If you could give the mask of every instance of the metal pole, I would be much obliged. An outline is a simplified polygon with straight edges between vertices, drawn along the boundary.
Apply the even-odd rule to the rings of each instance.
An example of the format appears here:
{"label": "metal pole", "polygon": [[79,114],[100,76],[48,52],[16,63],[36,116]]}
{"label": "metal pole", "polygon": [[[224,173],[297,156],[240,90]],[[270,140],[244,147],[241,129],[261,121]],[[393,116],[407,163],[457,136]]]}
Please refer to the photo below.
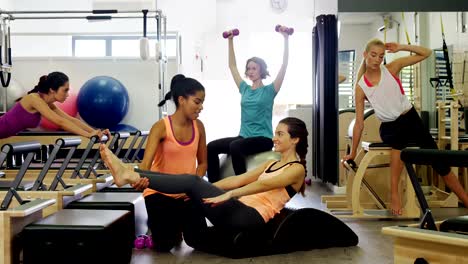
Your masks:
{"label": "metal pole", "polygon": [[[4,29],[5,18],[2,18],[2,20],[0,23],[0,63],[1,67],[3,64],[2,55],[3,55],[3,51]],[[3,102],[2,113],[6,113],[7,109],[7,89],[5,88],[6,89],[2,89],[2,96],[3,96],[2,100]],[[2,73],[4,72],[0,73],[0,74],[4,74]]]}
{"label": "metal pole", "polygon": [[[164,49],[163,47],[162,54],[162,60],[163,66],[162,70],[163,84],[163,92],[164,96],[168,91],[167,90],[167,42],[166,44],[167,36],[167,19],[165,15],[164,15],[162,20],[164,24],[163,37]],[[166,109],[166,114],[168,114],[167,111],[167,106]]]}
{"label": "metal pole", "polygon": [[[34,16],[36,17],[30,16],[14,16],[13,15],[12,20],[36,20],[57,19],[80,19],[97,20],[101,20],[122,19],[133,19],[135,18],[140,19],[144,17],[140,16],[110,16],[96,15],[92,15],[90,16]],[[147,18],[156,18],[156,16],[147,16]]]}
{"label": "metal pole", "polygon": [[[1,11],[0,9],[0,14],[6,14],[10,15],[19,14],[75,14],[106,14],[127,13],[141,13],[141,10],[124,10],[120,11],[115,9],[110,9],[108,10],[60,10],[38,11]],[[159,10],[148,10],[149,13],[158,13]]]}
{"label": "metal pole", "polygon": [[[158,13],[156,18],[157,24],[157,37],[156,35],[157,43],[159,49],[155,50],[158,52],[155,55],[158,62],[159,68],[158,73],[158,77],[159,85],[158,83],[159,100],[161,100],[165,97],[164,90],[164,84],[162,79],[163,71],[162,67],[163,65],[161,55],[160,57],[161,51],[160,53],[161,47],[161,24],[162,14],[161,10],[158,10]],[[159,107],[159,118],[162,118],[164,113],[167,114],[167,105],[163,105],[165,106]]]}

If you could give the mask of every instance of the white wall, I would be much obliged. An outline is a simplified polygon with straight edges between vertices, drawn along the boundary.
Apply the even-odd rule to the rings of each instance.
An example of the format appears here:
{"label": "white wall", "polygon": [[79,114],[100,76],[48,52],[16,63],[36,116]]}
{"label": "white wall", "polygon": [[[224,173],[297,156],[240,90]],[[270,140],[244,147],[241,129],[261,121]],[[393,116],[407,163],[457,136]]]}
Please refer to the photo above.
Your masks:
{"label": "white wall", "polygon": [[[362,14],[358,13],[352,14],[347,13],[347,17],[348,23],[342,23],[339,42],[339,50],[352,49],[356,50],[356,61],[360,63],[362,59],[362,54],[364,51],[366,43],[373,38],[377,38],[387,42],[393,42],[406,43],[406,37],[404,27],[402,20],[401,13],[390,13],[384,15],[391,15],[392,19],[397,22],[393,22],[392,28],[387,28],[386,37],[384,31],[380,32],[377,30],[384,25],[383,14],[376,13],[371,15],[371,19],[366,20],[367,23],[363,23],[357,24],[350,22],[353,19],[349,16],[356,16],[357,21]],[[414,33],[414,28],[413,13],[405,13],[405,20],[407,25],[408,33],[413,44],[415,40]],[[402,52],[395,54],[387,53],[387,59],[391,60],[398,56],[404,56],[408,54]],[[400,23],[400,26],[398,30],[398,23]]]}
{"label": "white wall", "polygon": [[448,45],[453,45],[455,50],[468,50],[468,33],[461,33],[461,24],[460,17],[457,26],[457,12],[430,12],[429,15],[429,28],[431,28],[430,37],[429,42],[432,49],[442,47],[442,34],[440,22],[440,16],[441,14],[444,26],[445,40]]}
{"label": "white wall", "polygon": [[[12,22],[15,34],[24,32],[33,33],[47,32],[60,33],[85,32],[89,33],[98,32],[138,32],[142,33],[143,29],[143,24],[141,20],[137,19],[115,19],[110,21],[88,22],[83,19],[71,19],[67,20],[16,20]],[[27,0],[13,0],[11,4],[11,11],[46,11],[55,10],[59,11],[76,10],[87,11],[92,9],[92,0],[67,1],[53,0],[43,0],[39,1]],[[149,19],[147,31],[156,31],[156,24],[155,19]],[[15,16],[27,16],[19,14]],[[90,14],[82,14],[83,17]],[[42,16],[48,16],[46,13]]]}
{"label": "white wall", "polygon": [[[430,12],[428,13],[419,13],[429,17],[422,23],[428,23],[426,31],[419,32],[419,38],[428,38],[428,43],[423,44],[429,48],[434,49],[442,47],[442,35],[440,21],[441,13],[444,25],[445,39],[448,46],[453,45],[455,51],[461,51],[468,50],[468,33],[461,33],[460,17],[457,24],[457,12]],[[367,25],[342,25],[340,40],[340,50],[343,47],[354,47],[358,48],[360,43],[365,43],[369,38],[360,40],[364,30],[368,29],[371,37],[376,37],[383,40],[383,32],[377,32],[377,28],[383,25],[383,19],[377,18]],[[400,23],[399,37],[397,34],[397,24],[394,23],[393,28],[387,31],[387,42],[392,41],[398,41],[401,43],[407,43],[404,26],[400,12],[390,13],[391,17]],[[414,31],[415,29],[414,12],[405,12],[405,21],[411,43],[414,44],[416,40]],[[397,56],[407,55],[402,53]],[[357,12],[355,16],[361,16]]]}
{"label": "white wall", "polygon": [[367,41],[373,37],[374,37],[374,31],[371,26],[372,25],[366,24],[341,24],[339,43],[339,50],[355,50],[356,60],[358,62],[362,61],[362,56]]}
{"label": "white wall", "polygon": [[[242,0],[159,0],[158,7],[167,17],[169,31],[178,31],[182,37],[182,71],[188,76],[199,79],[207,89],[205,108],[200,118],[207,124],[208,140],[238,133],[240,118],[240,98],[227,66],[227,43],[221,36],[222,31],[236,27],[240,29],[241,35],[234,40],[239,69],[242,73],[246,59],[253,56],[260,56],[265,58],[272,76],[276,76],[282,60],[282,39],[280,34],[274,32],[274,26],[279,23],[294,27],[295,33],[290,39],[290,57],[288,69],[282,89],[275,101],[284,110],[288,108],[284,105],[297,103],[307,104],[312,102],[312,72],[311,68],[312,58],[312,29],[315,23],[315,16],[322,14],[337,14],[337,1],[319,0],[299,0],[289,1],[286,11],[279,13],[271,9],[269,0],[258,0],[254,1]],[[50,33],[65,34],[106,33],[111,34],[124,32],[138,34],[143,30],[141,20],[116,20],[108,22],[91,23],[81,20],[46,20],[22,21],[12,21],[12,32],[25,35],[39,33],[46,35]],[[38,1],[24,0],[10,1],[11,10],[92,10],[92,0],[69,1],[51,0]],[[43,49],[53,47],[54,51],[62,40],[57,39],[34,45]],[[204,60],[204,70],[200,71],[201,61],[194,56],[199,54]],[[29,43],[14,42],[17,47],[28,48]],[[156,23],[149,21],[148,30],[155,31]],[[271,78],[264,83],[272,82]]]}
{"label": "white wall", "polygon": [[317,16],[321,14],[337,14],[338,10],[338,1],[319,0],[315,0],[315,15]]}
{"label": "white wall", "polygon": [[[181,33],[182,37],[183,63],[183,73],[200,80],[207,90],[206,99],[200,119],[204,121],[207,128],[207,141],[221,137],[237,135],[240,125],[240,96],[228,69],[227,52],[227,41],[220,36],[223,31],[237,27],[241,33],[234,41],[238,68],[242,75],[246,60],[253,56],[263,57],[266,61],[271,75],[275,77],[281,64],[283,47],[283,41],[281,35],[273,31],[276,24],[284,24],[295,28],[295,33],[290,39],[290,57],[288,69],[282,89],[275,100],[275,104],[306,103],[311,103],[312,78],[311,73],[312,30],[314,23],[314,4],[320,3],[326,13],[336,13],[336,7],[329,8],[331,1],[313,1],[303,0],[289,1],[286,11],[279,13],[271,9],[269,1],[225,0],[208,0],[200,1],[178,0],[164,0],[158,1],[158,5],[167,15],[170,29]],[[203,59],[203,71],[201,71],[201,60],[194,58],[199,54]],[[265,83],[271,82],[273,78],[268,78]]]}
{"label": "white wall", "polygon": [[0,9],[4,10],[8,10],[12,9],[12,4],[13,0],[0,0]]}

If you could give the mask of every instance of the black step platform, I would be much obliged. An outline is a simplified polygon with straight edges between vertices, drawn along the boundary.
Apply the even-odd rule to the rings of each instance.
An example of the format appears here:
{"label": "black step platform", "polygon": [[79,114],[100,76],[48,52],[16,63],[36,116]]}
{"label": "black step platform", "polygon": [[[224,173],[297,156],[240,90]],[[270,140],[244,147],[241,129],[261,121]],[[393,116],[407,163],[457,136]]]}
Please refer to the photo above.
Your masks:
{"label": "black step platform", "polygon": [[61,210],[56,213],[38,221],[26,226],[20,235],[20,240],[23,246],[23,264],[36,263],[126,263],[130,263],[132,254],[133,242],[133,216],[131,212],[124,210]]}
{"label": "black step platform", "polygon": [[132,212],[134,217],[134,230],[135,235],[146,234],[148,229],[147,224],[147,213],[144,199],[141,193],[112,193],[98,192],[87,196],[80,200],[74,201],[70,203],[66,206],[66,209],[81,209],[104,210],[127,210]]}

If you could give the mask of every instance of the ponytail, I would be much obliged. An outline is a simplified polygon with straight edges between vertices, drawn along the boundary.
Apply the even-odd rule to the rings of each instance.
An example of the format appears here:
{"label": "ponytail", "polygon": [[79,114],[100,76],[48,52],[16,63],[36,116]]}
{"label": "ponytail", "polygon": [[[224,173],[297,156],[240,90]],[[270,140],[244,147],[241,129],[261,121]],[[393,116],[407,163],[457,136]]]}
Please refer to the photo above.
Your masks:
{"label": "ponytail", "polygon": [[172,95],[172,91],[170,91],[167,93],[166,94],[163,100],[158,103],[158,107],[164,106],[163,105],[167,102],[166,101],[171,99]]}
{"label": "ponytail", "polygon": [[298,162],[304,166],[305,174],[304,180],[300,188],[299,192],[300,192],[302,196],[305,196],[305,178],[307,174],[307,170],[306,161],[305,157],[300,157],[300,161]]}
{"label": "ponytail", "polygon": [[366,63],[364,57],[360,65],[357,75],[356,84],[354,85],[357,85],[359,81],[366,71]]}
{"label": "ponytail", "polygon": [[48,81],[48,76],[46,75],[42,75],[44,76],[41,76],[39,81],[37,85],[31,90],[28,93],[28,94],[41,92],[42,93],[48,93],[49,88]]}
{"label": "ponytail", "polygon": [[[26,93],[28,94],[41,92],[42,93],[47,93],[48,91],[47,84],[47,75],[42,75],[44,76],[41,76],[39,81],[37,85],[31,90]],[[16,99],[15,102],[18,102],[24,97],[20,97]]]}
{"label": "ponytail", "polygon": [[38,83],[33,89],[28,92],[28,94],[32,93],[36,93],[40,92],[41,93],[48,94],[50,89],[54,91],[58,91],[58,89],[66,84],[69,80],[68,76],[61,72],[53,72],[46,75],[41,76]]}

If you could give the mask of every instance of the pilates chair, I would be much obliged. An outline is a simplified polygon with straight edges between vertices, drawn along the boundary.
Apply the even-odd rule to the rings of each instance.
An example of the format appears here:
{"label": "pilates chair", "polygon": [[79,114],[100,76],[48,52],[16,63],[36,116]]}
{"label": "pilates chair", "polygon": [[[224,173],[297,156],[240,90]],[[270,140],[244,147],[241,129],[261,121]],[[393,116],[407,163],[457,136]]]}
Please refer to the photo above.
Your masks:
{"label": "pilates chair", "polygon": [[[390,192],[389,188],[390,184],[390,174],[388,162],[391,148],[383,143],[375,143],[381,141],[378,129],[380,122],[375,115],[373,109],[367,109],[364,114],[364,130],[362,134],[361,149],[359,149],[354,162],[348,164],[346,172],[348,178],[346,186],[346,194],[342,195],[326,195],[322,196],[322,202],[326,203],[326,207],[336,216],[344,218],[395,218],[388,209]],[[413,219],[419,217],[419,210],[416,205],[414,194],[410,190],[406,188],[406,177],[400,177],[400,190],[402,191],[403,215],[397,217]],[[355,120],[353,120],[348,127],[348,150],[352,143],[352,136]]]}

